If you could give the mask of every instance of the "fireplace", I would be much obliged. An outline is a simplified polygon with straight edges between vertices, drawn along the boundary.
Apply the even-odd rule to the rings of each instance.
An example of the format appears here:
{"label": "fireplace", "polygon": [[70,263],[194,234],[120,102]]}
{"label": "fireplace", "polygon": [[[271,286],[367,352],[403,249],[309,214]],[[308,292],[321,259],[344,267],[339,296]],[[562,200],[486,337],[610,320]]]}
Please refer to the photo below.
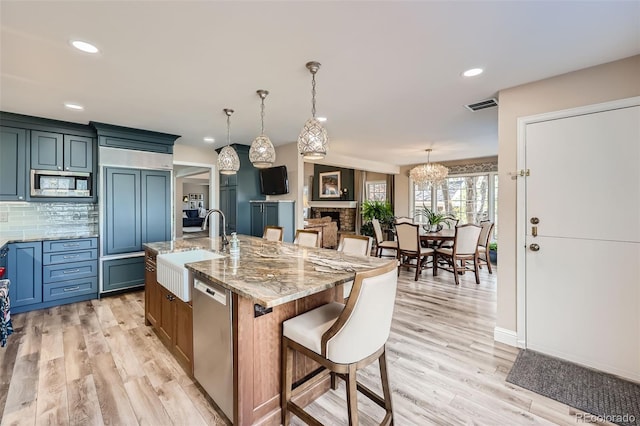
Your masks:
{"label": "fireplace", "polygon": [[320,212],[320,217],[327,217],[325,216],[331,217],[332,221],[337,223],[337,226],[338,230],[341,230],[340,223],[340,212],[337,211],[333,212],[330,211]]}
{"label": "fireplace", "polygon": [[320,218],[326,216],[332,217],[332,221],[337,222],[338,230],[340,232],[355,232],[355,223],[356,207],[318,207],[312,206],[310,216],[312,218]]}

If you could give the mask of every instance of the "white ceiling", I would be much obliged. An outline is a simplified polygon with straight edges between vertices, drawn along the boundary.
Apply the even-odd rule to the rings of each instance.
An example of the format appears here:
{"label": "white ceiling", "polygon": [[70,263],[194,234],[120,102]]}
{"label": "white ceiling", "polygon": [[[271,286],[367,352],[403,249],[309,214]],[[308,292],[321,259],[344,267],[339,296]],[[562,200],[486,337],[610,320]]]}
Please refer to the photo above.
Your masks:
{"label": "white ceiling", "polygon": [[[248,144],[260,133],[259,99],[254,90],[267,88],[271,93],[266,100],[266,133],[277,146],[295,141],[304,121],[311,116],[311,77],[304,64],[312,59],[323,63],[317,75],[317,115],[326,116],[331,148],[336,153],[398,165],[412,164],[426,160],[425,148],[434,147],[431,159],[437,161],[497,155],[497,109],[469,112],[465,104],[496,96],[499,90],[640,53],[640,1],[496,1],[412,1],[290,2],[86,1],[1,1],[1,110],[82,123],[96,121],[181,135],[180,144],[207,146],[202,137],[214,136],[216,148],[226,144],[225,107],[235,108],[231,128],[232,142]],[[68,40],[77,38],[92,42],[102,50],[95,56],[72,49]],[[474,66],[486,69],[484,74],[467,80],[460,73]],[[63,103],[70,101],[82,104],[86,109],[80,113],[64,109]]]}

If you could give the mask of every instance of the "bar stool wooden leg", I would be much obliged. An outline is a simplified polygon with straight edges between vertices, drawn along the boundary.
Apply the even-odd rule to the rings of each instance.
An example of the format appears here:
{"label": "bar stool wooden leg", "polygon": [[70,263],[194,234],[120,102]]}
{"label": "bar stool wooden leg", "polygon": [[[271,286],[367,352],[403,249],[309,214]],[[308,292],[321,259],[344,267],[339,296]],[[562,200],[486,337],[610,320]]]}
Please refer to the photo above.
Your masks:
{"label": "bar stool wooden leg", "polygon": [[356,366],[356,364],[349,365],[349,370],[347,374],[347,400],[348,410],[349,426],[358,425],[359,423],[358,417],[357,398]]}
{"label": "bar stool wooden leg", "polygon": [[288,426],[290,422],[290,414],[288,408],[288,402],[290,401],[292,392],[292,381],[293,359],[293,352],[287,343],[288,339],[283,339],[282,345],[281,360],[282,387],[281,394],[281,418],[283,426]]}

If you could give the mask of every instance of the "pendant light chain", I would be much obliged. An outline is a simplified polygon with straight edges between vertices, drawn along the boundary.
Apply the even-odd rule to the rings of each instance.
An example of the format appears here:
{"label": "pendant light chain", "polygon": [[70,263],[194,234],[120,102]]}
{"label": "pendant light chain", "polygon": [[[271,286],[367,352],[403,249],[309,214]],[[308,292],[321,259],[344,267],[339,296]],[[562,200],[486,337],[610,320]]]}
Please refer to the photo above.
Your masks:
{"label": "pendant light chain", "polygon": [[316,119],[316,87],[315,72],[312,72],[312,117]]}
{"label": "pendant light chain", "polygon": [[261,135],[264,135],[265,131],[264,121],[265,113],[265,104],[264,97],[261,97]]}

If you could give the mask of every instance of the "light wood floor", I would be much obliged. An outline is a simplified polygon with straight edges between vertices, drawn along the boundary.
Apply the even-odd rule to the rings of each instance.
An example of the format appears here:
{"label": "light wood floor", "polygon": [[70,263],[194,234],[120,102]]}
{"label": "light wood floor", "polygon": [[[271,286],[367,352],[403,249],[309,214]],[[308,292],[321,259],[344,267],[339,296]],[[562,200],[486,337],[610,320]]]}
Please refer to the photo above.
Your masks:
{"label": "light wood floor", "polygon": [[[143,320],[143,291],[32,312],[13,316],[15,331],[5,348],[0,349],[0,414],[2,425],[19,424],[171,425],[225,424],[195,383],[188,378]],[[395,315],[387,351],[396,425],[437,425],[478,424],[483,425],[576,424],[575,409],[506,383],[505,378],[517,354],[517,349],[493,342],[496,302],[495,270],[491,276],[483,268],[480,286],[475,285],[471,273],[463,276],[459,287],[454,286],[452,274],[445,272],[434,278],[428,271],[415,283],[412,271],[401,271]],[[344,387],[342,383],[338,391],[330,391],[309,406],[309,411],[328,425],[347,424]],[[383,418],[383,411],[363,397],[359,397],[361,424],[370,426]],[[377,363],[363,371],[360,379],[373,388],[380,389]],[[302,424],[294,417],[293,424]]]}

